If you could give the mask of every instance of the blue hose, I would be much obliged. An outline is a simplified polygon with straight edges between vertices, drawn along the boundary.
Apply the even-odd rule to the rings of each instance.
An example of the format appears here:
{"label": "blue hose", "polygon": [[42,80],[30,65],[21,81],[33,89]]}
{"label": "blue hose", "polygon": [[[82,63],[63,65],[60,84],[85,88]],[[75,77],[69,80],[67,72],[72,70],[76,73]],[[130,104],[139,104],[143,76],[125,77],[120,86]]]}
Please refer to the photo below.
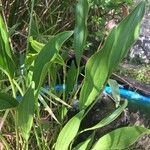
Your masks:
{"label": "blue hose", "polygon": [[[128,90],[127,89],[119,88],[120,96],[123,98],[125,98],[129,100],[137,101],[143,103],[149,103],[150,105],[150,97],[146,97],[142,95],[139,94],[139,93]],[[104,93],[111,94],[112,94],[112,91],[110,87],[108,86],[106,86],[104,90]]]}
{"label": "blue hose", "polygon": [[[137,102],[141,102],[143,104],[148,104],[146,103],[150,104],[150,97],[147,97],[140,94],[139,93],[128,90],[127,89],[119,88],[120,95],[123,99],[124,98],[128,100],[131,100]],[[53,89],[57,92],[59,92],[65,90],[65,86],[63,85],[56,85],[55,88],[51,88]],[[110,87],[108,86],[106,86],[103,93],[106,94],[112,94],[112,91]],[[17,100],[20,101],[21,97],[19,96],[17,96]],[[46,87],[46,89],[49,89],[49,87]]]}
{"label": "blue hose", "polygon": [[[147,97],[140,94],[139,93],[128,90],[127,89],[119,88],[120,95],[121,97],[129,100],[133,100],[134,101],[144,103],[142,104],[149,103],[150,105],[150,97]],[[65,86],[61,85],[57,85],[56,84],[55,89],[57,92],[65,90]],[[106,86],[103,93],[106,94],[107,93],[108,94],[112,94],[112,91],[110,87],[108,86]]]}

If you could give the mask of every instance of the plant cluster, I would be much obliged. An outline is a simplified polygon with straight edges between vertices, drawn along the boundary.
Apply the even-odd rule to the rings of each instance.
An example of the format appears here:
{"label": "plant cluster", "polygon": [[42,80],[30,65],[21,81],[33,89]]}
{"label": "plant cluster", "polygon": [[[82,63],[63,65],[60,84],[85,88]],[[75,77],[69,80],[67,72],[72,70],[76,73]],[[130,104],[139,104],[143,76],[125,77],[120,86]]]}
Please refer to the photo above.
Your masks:
{"label": "plant cluster", "polygon": [[[97,124],[89,128],[81,129],[80,126],[82,121],[93,106],[100,98],[100,96],[111,75],[117,66],[127,53],[128,50],[138,37],[139,33],[140,23],[143,17],[145,9],[145,2],[140,2],[136,8],[117,26],[113,28],[107,37],[102,48],[97,50],[88,60],[85,67],[84,81],[78,81],[79,76],[82,72],[82,68],[80,65],[81,60],[86,44],[88,30],[87,25],[88,15],[91,5],[91,3],[86,0],[79,0],[75,7],[75,25],[74,30],[60,32],[57,27],[58,34],[55,33],[53,36],[47,36],[47,40],[45,41],[34,39],[40,35],[39,32],[40,28],[35,25],[38,25],[34,8],[37,4],[37,9],[40,9],[40,5],[37,1],[31,0],[28,8],[21,12],[26,14],[26,10],[30,12],[29,21],[28,19],[29,25],[23,22],[14,25],[14,20],[22,19],[18,17],[19,13],[12,15],[13,19],[6,24],[7,20],[11,20],[8,16],[4,16],[4,11],[1,9],[0,22],[0,85],[1,89],[0,94],[0,107],[2,118],[0,124],[0,136],[1,142],[6,149],[38,149],[42,150],[44,149],[67,150],[71,149],[76,150],[80,150],[119,149],[123,149],[129,146],[135,142],[140,135],[150,132],[149,129],[137,126],[117,129],[103,136],[95,142],[94,138],[96,130],[101,128],[107,125],[116,119],[122,112],[127,105],[127,101],[117,104],[116,110]],[[15,26],[25,26],[28,31],[26,36],[27,40],[26,49],[24,53],[20,53],[19,58],[14,51],[14,44],[11,40],[12,31],[15,31]],[[68,111],[76,104],[78,98],[79,110],[72,118],[68,118],[67,115]],[[66,61],[68,50],[71,46],[73,50],[76,58],[71,61],[69,67]],[[92,131],[92,134],[84,141],[74,144],[79,136],[83,133],[88,131]],[[11,4],[14,11],[16,7],[20,2],[16,0]],[[44,11],[49,11],[49,9],[58,9],[46,4],[47,9]],[[21,3],[28,5],[26,0]],[[45,15],[45,12],[41,12],[41,15]],[[43,20],[47,16],[43,16]],[[54,12],[54,18],[56,18]]]}

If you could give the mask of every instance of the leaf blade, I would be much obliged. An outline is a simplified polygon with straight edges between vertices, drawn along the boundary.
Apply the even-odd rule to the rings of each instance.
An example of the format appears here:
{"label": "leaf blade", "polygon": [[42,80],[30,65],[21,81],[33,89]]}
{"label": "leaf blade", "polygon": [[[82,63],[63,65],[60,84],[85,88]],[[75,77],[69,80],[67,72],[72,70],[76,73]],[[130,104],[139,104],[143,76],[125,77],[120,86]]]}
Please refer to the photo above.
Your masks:
{"label": "leaf blade", "polygon": [[123,104],[123,105],[118,108],[118,109],[111,113],[111,115],[103,119],[98,123],[92,127],[82,130],[80,133],[82,133],[86,131],[93,130],[104,127],[105,126],[109,124],[115,120],[122,112],[126,107],[128,103],[127,99]]}
{"label": "leaf blade", "polygon": [[32,127],[33,119],[34,110],[35,106],[34,97],[34,83],[32,82],[30,87],[28,89],[23,97],[21,103],[20,101],[20,105],[19,105],[17,110],[18,116],[18,125],[22,133],[24,139],[27,141],[29,137],[31,128]]}
{"label": "leaf blade", "polygon": [[80,64],[80,60],[82,55],[86,40],[87,34],[87,22],[89,7],[88,1],[86,0],[79,0],[77,5],[76,8],[76,15],[75,22],[74,37],[73,46],[75,51],[76,59],[78,65]]}
{"label": "leaf blade", "polygon": [[8,94],[6,93],[0,93],[0,110],[4,110],[13,108],[19,105],[19,102],[14,98]]}
{"label": "leaf blade", "polygon": [[96,150],[103,149],[103,150],[114,149],[118,150],[127,148],[128,147],[134,143],[141,135],[148,133],[150,134],[150,130],[143,127],[138,127],[139,126],[135,127],[125,127],[117,129],[105,135],[97,141],[93,147],[92,146],[92,150]]}
{"label": "leaf blade", "polygon": [[51,38],[49,42],[45,45],[41,51],[40,51],[35,60],[33,74],[33,80],[35,83],[35,88],[37,89],[38,87],[42,72],[43,66],[49,62],[53,57],[54,55],[58,53],[58,51],[62,45],[73,33],[73,31],[65,31],[67,32],[63,32],[57,35],[53,38]]}
{"label": "leaf blade", "polygon": [[0,57],[0,69],[8,76],[13,77],[15,70],[15,62],[12,60],[14,60],[13,58],[13,54],[10,47],[9,38],[8,33],[6,29],[6,26],[1,15],[0,16],[0,52],[1,50]]}
{"label": "leaf blade", "polygon": [[131,14],[122,21],[118,27],[113,29],[109,35],[106,40],[103,48],[99,51],[94,54],[88,61],[86,65],[85,72],[85,78],[84,83],[81,90],[79,104],[80,110],[87,108],[95,99],[98,95],[103,89],[106,84],[108,79],[114,70],[116,66],[126,54],[129,48],[135,41],[139,34],[139,25],[143,17],[145,10],[145,2],[141,2],[131,13]]}
{"label": "leaf blade", "polygon": [[56,143],[55,150],[67,150],[69,146],[69,145],[76,135],[78,131],[82,118],[82,117],[84,113],[84,111],[82,111],[80,112],[68,121],[68,122],[61,131],[57,139]]}

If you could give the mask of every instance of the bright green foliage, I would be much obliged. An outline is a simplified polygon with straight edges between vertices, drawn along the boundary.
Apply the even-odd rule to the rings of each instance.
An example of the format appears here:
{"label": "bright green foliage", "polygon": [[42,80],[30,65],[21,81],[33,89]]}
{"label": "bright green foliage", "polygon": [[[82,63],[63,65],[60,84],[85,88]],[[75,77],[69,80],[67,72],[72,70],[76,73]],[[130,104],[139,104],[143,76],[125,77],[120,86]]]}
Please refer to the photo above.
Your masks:
{"label": "bright green foliage", "polygon": [[[26,10],[30,13],[25,20],[24,20],[16,15],[9,16],[13,19],[7,17],[11,29],[10,33],[13,37],[20,27],[25,27],[25,34],[27,26],[28,28],[27,39],[26,54],[20,54],[22,58],[16,70],[13,55],[11,51],[9,40],[5,24],[1,16],[0,17],[0,70],[2,70],[2,75],[5,74],[2,78],[0,86],[8,89],[4,90],[13,93],[13,97],[12,97],[4,93],[0,93],[0,110],[10,109],[15,107],[17,108],[11,111],[15,124],[16,138],[15,147],[13,141],[9,146],[13,145],[13,149],[32,149],[35,142],[37,142],[37,147],[34,149],[46,149],[65,150],[72,149],[73,143],[81,133],[90,130],[96,130],[109,124],[116,119],[127,105],[127,101],[126,101],[107,117],[103,119],[97,124],[92,127],[79,131],[81,122],[93,105],[91,105],[103,89],[116,66],[126,54],[128,49],[134,42],[138,36],[139,26],[144,13],[145,6],[145,2],[141,2],[130,15],[123,20],[116,28],[114,28],[108,37],[102,49],[95,53],[89,60],[85,69],[85,79],[82,88],[80,92],[80,86],[73,90],[75,86],[80,70],[80,61],[86,44],[87,32],[87,19],[90,5],[87,0],[79,0],[77,4],[76,11],[75,27],[74,31],[68,31],[62,32],[54,36],[49,39],[50,33],[59,32],[62,30],[54,31],[62,26],[60,23],[55,29],[55,21],[58,23],[63,22],[59,16],[63,11],[57,13],[57,16],[54,12],[48,16],[43,17],[43,15],[51,10],[55,12],[59,9],[52,5],[53,1],[45,6],[46,10],[40,12],[43,18],[40,18],[36,12],[41,6],[41,2],[32,0],[26,2],[27,5],[23,14],[26,14]],[[119,148],[126,147],[132,144],[137,138],[135,138],[150,130],[140,127],[125,128],[118,129],[102,137],[93,147],[95,132],[84,141],[78,144],[74,149],[85,150],[90,150],[92,146],[94,150],[98,148],[98,150],[104,148],[110,149],[116,146]],[[76,62],[72,62],[71,66],[66,66],[64,57],[64,50],[59,52],[63,44],[71,37],[74,32],[73,47],[75,52]],[[80,99],[79,97],[80,112],[75,115],[68,121],[66,115],[76,95],[78,99],[79,91],[80,93]],[[42,22],[47,18],[52,21],[47,23],[46,27],[48,27],[42,35],[46,34],[49,40],[46,45],[32,39],[32,37],[36,38],[40,41],[47,41],[47,39],[39,33],[46,29],[42,28],[46,22]],[[55,85],[62,82],[66,87],[66,91],[60,92],[57,93],[54,89]],[[23,3],[17,0],[12,3],[10,12],[16,12],[13,14],[18,14],[16,8]],[[20,103],[16,101],[15,96],[19,93],[22,97]],[[45,80],[46,75],[48,75],[48,79],[46,79],[46,83],[48,83],[48,87],[41,88]],[[112,1],[113,4],[117,6],[122,5],[122,1]],[[46,119],[46,123],[42,120],[44,115],[48,115],[48,119]],[[8,114],[7,110],[3,117],[4,122]],[[54,27],[51,31],[49,24],[53,23]],[[18,38],[16,42],[12,37],[13,44],[18,43]],[[112,143],[111,139],[115,139],[118,143]],[[34,130],[32,130],[33,120],[35,121]],[[51,139],[49,141],[49,130],[52,135]],[[44,124],[49,126],[45,132]],[[58,6],[66,9],[65,5],[58,5]],[[67,42],[65,49],[70,49]],[[4,145],[8,145],[2,137]],[[30,23],[25,25],[24,22],[28,22],[30,19]],[[100,3],[103,1],[98,1],[96,0],[95,3]],[[126,136],[129,131],[130,138]],[[32,138],[28,138],[32,132]],[[113,83],[112,87],[117,88]],[[109,3],[110,1],[104,3],[104,5]],[[118,99],[118,95],[113,95]],[[115,90],[115,94],[119,94]],[[36,118],[32,118],[35,114]],[[60,70],[64,72],[59,73]],[[8,79],[5,78],[7,74]],[[22,143],[19,142],[21,138]],[[14,127],[12,130],[14,133]],[[131,136],[130,134],[134,132]]]}
{"label": "bright green foliage", "polygon": [[[42,50],[40,51],[35,60],[34,66],[33,77],[33,81],[35,81],[35,88],[37,89],[40,83],[39,83],[41,76],[43,68],[48,62],[50,62],[54,55],[58,53],[60,48],[61,48],[62,44],[74,33],[71,31],[67,31],[62,33],[61,33],[50,39],[48,43],[44,46]],[[46,77],[46,74],[45,75]]]}
{"label": "bright green foliage", "polygon": [[0,110],[3,110],[13,108],[17,106],[18,106],[19,102],[14,98],[6,93],[0,93]]}
{"label": "bright green foliage", "polygon": [[[79,0],[76,6],[75,15],[75,23],[74,36],[73,45],[75,53],[76,63],[77,61],[77,65],[76,67],[74,63],[72,63],[69,71],[68,72],[66,79],[67,82],[66,83],[67,90],[66,91],[67,94],[66,95],[71,91],[76,83],[79,73],[79,69],[81,57],[83,53],[83,51],[85,47],[87,35],[87,21],[88,17],[89,5],[88,0]],[[72,78],[71,80],[69,79]],[[73,73],[73,77],[72,75]]]}
{"label": "bright green foliage", "polygon": [[128,102],[126,100],[123,105],[118,108],[118,109],[111,113],[111,115],[103,119],[97,124],[92,127],[82,130],[81,132],[83,132],[91,130],[99,129],[109,124],[115,120],[117,118],[118,118],[123,111],[127,106]]}
{"label": "bright green foliage", "polygon": [[120,103],[120,95],[119,88],[118,84],[116,80],[109,79],[108,82],[109,85],[112,91],[113,98],[116,104],[116,107],[118,107]]}
{"label": "bright green foliage", "polygon": [[55,150],[68,150],[68,148],[70,144],[75,137],[79,129],[80,125],[84,112],[85,111],[81,111],[68,121],[68,122],[64,127],[59,134],[59,136],[58,136],[55,148]]}
{"label": "bright green foliage", "polygon": [[45,45],[45,44],[39,42],[33,39],[33,37],[30,37],[29,39],[29,43],[31,47],[33,50],[33,51],[30,50],[28,54],[26,56],[26,61],[25,59],[26,63],[25,61],[26,65],[26,66],[30,67],[34,61],[36,57],[41,50]]}
{"label": "bright green foliage", "polygon": [[139,126],[135,127],[125,127],[117,129],[105,135],[97,141],[95,145],[92,148],[92,150],[105,150],[112,149],[119,150],[124,149],[128,147],[134,143],[141,135],[148,133],[150,133],[150,130],[143,127],[138,127]]}
{"label": "bright green foliage", "polygon": [[14,69],[15,67],[13,59],[13,55],[11,51],[11,49],[9,43],[9,39],[5,24],[1,15],[0,16],[0,68],[3,72],[9,76],[12,76],[13,78],[14,74],[15,69],[14,71]]}
{"label": "bright green foliage", "polygon": [[86,65],[85,72],[85,78],[83,86],[81,90],[80,97],[80,110],[88,107],[95,99],[98,95],[103,89],[106,84],[108,79],[116,67],[128,51],[128,50],[135,41],[139,35],[139,31],[140,23],[143,17],[145,10],[145,2],[141,2],[131,13],[131,14],[122,21],[118,26],[118,27],[114,28],[108,36],[105,42],[104,47],[93,55],[88,61]]}
{"label": "bright green foliage", "polygon": [[19,105],[17,110],[18,116],[18,125],[21,130],[22,134],[22,135],[27,142],[28,139],[30,134],[31,126],[32,128],[33,118],[35,105],[34,92],[34,84],[33,82],[31,86],[30,86],[25,94],[22,99]]}
{"label": "bright green foliage", "polygon": [[79,0],[77,5],[76,8],[76,16],[74,34],[74,42],[73,44],[75,52],[77,64],[79,65],[80,64],[80,60],[82,55],[86,40],[87,34],[87,23],[88,13],[89,7],[88,0]]}
{"label": "bright green foliage", "polygon": [[36,52],[40,52],[41,50],[44,46],[44,44],[39,42],[35,40],[33,40],[33,37],[30,37],[29,40],[30,44],[32,47]]}

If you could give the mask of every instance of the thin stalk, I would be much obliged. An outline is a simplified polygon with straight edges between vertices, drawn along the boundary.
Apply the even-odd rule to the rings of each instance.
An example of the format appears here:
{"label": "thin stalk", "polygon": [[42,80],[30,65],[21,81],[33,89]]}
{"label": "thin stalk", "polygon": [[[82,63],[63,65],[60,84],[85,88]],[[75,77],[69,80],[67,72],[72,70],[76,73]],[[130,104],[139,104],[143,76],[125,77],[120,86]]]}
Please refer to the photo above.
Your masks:
{"label": "thin stalk", "polygon": [[[19,135],[18,122],[18,113],[16,108],[15,115],[15,125],[16,139],[16,149],[19,149]],[[14,83],[12,78],[8,75],[9,80],[11,85],[13,96],[15,99],[16,97],[16,92]]]}
{"label": "thin stalk", "polygon": [[0,139],[3,143],[6,149],[7,150],[11,150],[11,148],[10,148],[8,143],[4,137],[0,134]]}
{"label": "thin stalk", "polygon": [[24,95],[22,90],[16,81],[13,79],[13,82],[19,91],[22,97]]}
{"label": "thin stalk", "polygon": [[[66,114],[66,108],[62,103],[61,111],[60,109],[61,113],[60,111],[61,117],[60,115],[61,122],[61,126],[63,124],[63,120]],[[64,64],[63,67],[63,85],[67,85],[65,84],[66,82],[66,68]],[[65,90],[63,90],[63,102],[65,102]]]}
{"label": "thin stalk", "polygon": [[25,144],[25,150],[28,150],[28,143],[29,145],[28,141],[28,139]]}
{"label": "thin stalk", "polygon": [[[63,75],[64,73],[63,80],[63,85],[66,85],[66,67],[67,66],[63,65]],[[63,90],[63,101],[65,101],[65,90]]]}
{"label": "thin stalk", "polygon": [[[38,104],[38,92],[39,94],[38,90],[35,95],[37,95],[35,97],[35,101],[36,103],[35,104],[37,117],[37,124],[38,124],[41,136],[42,143],[44,142],[44,138],[42,128],[41,123],[40,110]],[[43,146],[44,145],[42,145],[42,146]]]}
{"label": "thin stalk", "polygon": [[6,119],[9,113],[9,110],[6,110],[2,119],[0,123],[0,133],[1,131],[1,130]]}
{"label": "thin stalk", "polygon": [[16,108],[15,115],[15,124],[16,138],[16,149],[19,149],[19,135],[18,122],[18,112]]}
{"label": "thin stalk", "polygon": [[28,34],[27,43],[27,52],[29,49],[29,38],[31,34],[32,23],[33,19],[34,5],[34,0],[31,0],[31,5],[30,18],[28,30]]}
{"label": "thin stalk", "polygon": [[69,105],[70,103],[71,107],[76,98],[78,93],[80,90],[83,84],[83,82],[78,86],[77,84],[78,88],[75,93],[72,93],[70,97],[71,97],[71,98],[68,103]]}
{"label": "thin stalk", "polygon": [[[50,104],[49,102],[51,111],[53,108],[53,102],[51,102],[51,98],[52,100],[51,95],[51,86],[50,85],[52,85],[51,82],[50,73],[50,69],[48,69],[48,80],[49,84],[50,88],[49,92],[50,94],[49,93]],[[50,115],[51,119],[51,121],[52,127],[54,123],[52,115]]]}
{"label": "thin stalk", "polygon": [[35,127],[33,123],[33,127],[36,139],[39,150],[42,150],[40,143],[41,143],[38,135]]}
{"label": "thin stalk", "polygon": [[16,98],[16,92],[14,83],[12,78],[8,75],[8,76],[11,86],[13,97]]}

